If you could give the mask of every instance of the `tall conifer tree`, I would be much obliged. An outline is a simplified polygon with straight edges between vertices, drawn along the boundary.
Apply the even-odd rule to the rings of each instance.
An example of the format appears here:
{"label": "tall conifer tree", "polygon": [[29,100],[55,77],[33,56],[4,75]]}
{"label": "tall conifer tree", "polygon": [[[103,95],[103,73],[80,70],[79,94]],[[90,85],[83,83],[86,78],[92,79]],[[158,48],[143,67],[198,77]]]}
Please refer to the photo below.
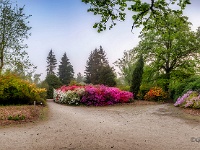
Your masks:
{"label": "tall conifer tree", "polygon": [[74,74],[74,72],[73,67],[69,61],[68,57],[67,56],[65,52],[63,56],[61,59],[61,60],[58,70],[58,75],[60,80],[63,84],[68,85],[73,78]]}
{"label": "tall conifer tree", "polygon": [[54,76],[55,74],[54,69],[55,71],[56,67],[57,61],[54,54],[53,53],[52,49],[51,49],[48,55],[47,60],[47,65],[48,63],[47,67],[46,72],[47,70],[47,75],[53,74]]}
{"label": "tall conifer tree", "polygon": [[135,68],[133,71],[132,76],[132,80],[131,84],[130,91],[133,92],[135,98],[137,99],[137,95],[140,88],[141,83],[142,79],[143,72],[144,62],[142,55],[141,55],[139,59],[136,63],[136,67]]}
{"label": "tall conifer tree", "polygon": [[[105,51],[103,49],[101,45],[100,48],[93,51],[91,53],[88,59],[85,72],[86,79],[86,83],[99,84],[104,84],[109,86],[113,86],[116,85],[115,78],[114,80],[115,76],[113,70],[109,65],[108,61],[106,57]],[[109,81],[109,83],[107,79],[111,79]]]}

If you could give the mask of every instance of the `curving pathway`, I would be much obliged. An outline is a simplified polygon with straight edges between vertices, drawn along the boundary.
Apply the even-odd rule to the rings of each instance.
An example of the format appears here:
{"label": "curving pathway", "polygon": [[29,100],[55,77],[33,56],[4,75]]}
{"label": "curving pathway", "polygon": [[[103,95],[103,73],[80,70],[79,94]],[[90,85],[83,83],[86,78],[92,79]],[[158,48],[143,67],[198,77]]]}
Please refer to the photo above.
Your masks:
{"label": "curving pathway", "polygon": [[4,128],[0,129],[0,150],[76,150],[112,150],[169,150],[167,149],[176,150],[180,149],[183,150],[200,150],[200,118],[191,118],[188,116],[181,116],[179,109],[166,104],[159,105],[141,106],[136,107],[132,105],[100,107],[74,107],[61,105],[54,103],[49,99],[48,104],[50,111],[49,120],[38,124],[19,127]]}

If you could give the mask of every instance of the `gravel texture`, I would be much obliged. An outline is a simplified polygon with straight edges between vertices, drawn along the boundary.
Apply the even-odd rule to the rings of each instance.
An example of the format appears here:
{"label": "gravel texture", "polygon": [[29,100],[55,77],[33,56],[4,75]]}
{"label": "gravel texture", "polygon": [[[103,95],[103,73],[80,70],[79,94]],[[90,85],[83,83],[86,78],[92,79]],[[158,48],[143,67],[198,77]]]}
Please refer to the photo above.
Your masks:
{"label": "gravel texture", "polygon": [[95,149],[104,150],[170,150],[191,150],[200,150],[200,117],[198,116],[194,117],[182,112],[180,109],[168,104],[150,105],[137,106],[131,105],[96,107],[75,107],[56,104],[52,100],[48,100],[48,104],[50,112],[48,121],[44,121],[39,123],[14,127],[0,128],[0,150],[97,150]]}

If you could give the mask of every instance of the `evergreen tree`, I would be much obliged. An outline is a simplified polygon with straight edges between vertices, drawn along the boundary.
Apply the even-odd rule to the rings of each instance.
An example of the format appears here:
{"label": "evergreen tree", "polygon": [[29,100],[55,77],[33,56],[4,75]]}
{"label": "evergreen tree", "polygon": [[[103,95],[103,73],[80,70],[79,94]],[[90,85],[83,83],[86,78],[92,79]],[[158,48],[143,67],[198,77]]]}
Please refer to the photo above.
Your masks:
{"label": "evergreen tree", "polygon": [[48,63],[47,67],[46,72],[47,70],[47,75],[51,74],[55,75],[55,72],[54,71],[56,68],[57,61],[54,54],[53,53],[52,49],[51,49],[48,55],[47,60],[47,65]]}
{"label": "evergreen tree", "polygon": [[143,72],[144,62],[142,55],[141,55],[138,61],[136,62],[136,66],[134,70],[133,71],[132,76],[132,80],[131,84],[130,91],[133,92],[135,98],[137,99],[137,95],[139,91],[142,79]]}
{"label": "evergreen tree", "polygon": [[109,65],[107,66],[102,66],[99,72],[99,83],[102,84],[110,86],[116,86],[115,75],[113,70],[114,69],[109,66]]}
{"label": "evergreen tree", "polygon": [[86,83],[99,84],[99,72],[102,66],[104,66],[108,65],[108,61],[107,61],[105,53],[100,45],[100,49],[96,49],[93,51],[91,53],[88,59],[86,68],[85,72],[86,78]]}
{"label": "evergreen tree", "polygon": [[74,72],[73,67],[69,61],[68,57],[67,56],[65,52],[63,56],[61,59],[61,60],[58,70],[58,75],[60,80],[63,84],[68,85],[73,78],[74,74]]}
{"label": "evergreen tree", "polygon": [[115,84],[110,84],[107,79],[112,78],[113,82],[114,80],[114,75],[113,70],[109,65],[108,60],[107,60],[105,52],[101,46],[99,47],[101,48],[93,50],[91,53],[88,59],[86,68],[85,73],[86,79],[86,83],[99,84],[104,84],[109,86],[113,86]]}

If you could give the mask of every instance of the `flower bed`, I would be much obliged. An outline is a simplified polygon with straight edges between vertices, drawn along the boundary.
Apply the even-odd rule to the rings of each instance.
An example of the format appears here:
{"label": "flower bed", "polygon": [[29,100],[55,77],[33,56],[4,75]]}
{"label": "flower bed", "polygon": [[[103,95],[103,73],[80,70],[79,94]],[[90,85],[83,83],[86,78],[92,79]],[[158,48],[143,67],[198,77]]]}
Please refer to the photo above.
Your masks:
{"label": "flower bed", "polygon": [[133,94],[130,92],[125,91],[121,91],[120,89],[113,87],[109,87],[102,85],[97,85],[95,86],[91,85],[88,85],[84,86],[62,86],[61,88],[54,90],[54,101],[58,103],[74,105],[77,105],[82,104],[90,106],[91,105],[95,106],[99,106],[112,105],[118,103],[126,103],[133,99]]}
{"label": "flower bed", "polygon": [[174,105],[174,106],[178,106],[186,108],[192,108],[199,109],[200,107],[200,94],[198,92],[194,91],[190,91],[192,90],[189,91],[182,96],[178,98],[175,104]]}

